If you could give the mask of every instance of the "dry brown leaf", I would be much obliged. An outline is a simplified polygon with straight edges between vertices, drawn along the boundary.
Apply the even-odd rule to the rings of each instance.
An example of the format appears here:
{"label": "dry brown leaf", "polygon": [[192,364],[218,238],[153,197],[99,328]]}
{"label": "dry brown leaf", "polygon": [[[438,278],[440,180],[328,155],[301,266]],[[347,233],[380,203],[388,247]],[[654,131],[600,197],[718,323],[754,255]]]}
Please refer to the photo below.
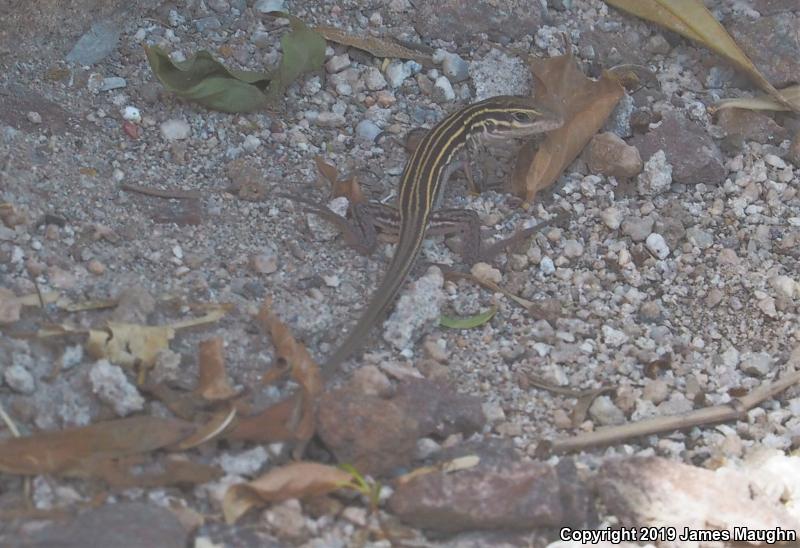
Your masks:
{"label": "dry brown leaf", "polygon": [[666,28],[698,42],[721,56],[738,68],[744,71],[756,84],[789,109],[800,112],[800,103],[793,103],[785,97],[765,78],[722,26],[699,0],[605,0],[608,4],[628,12],[638,17],[652,21]]}
{"label": "dry brown leaf", "polygon": [[232,524],[248,511],[265,503],[276,502],[294,498],[305,498],[327,494],[349,485],[354,479],[350,473],[338,468],[313,462],[296,462],[272,470],[252,482],[234,485],[227,490],[223,502],[223,512],[227,523]]}
{"label": "dry brown leaf", "polygon": [[408,59],[414,60],[424,66],[430,68],[434,66],[431,56],[401,45],[395,42],[388,41],[375,37],[360,37],[352,36],[340,29],[328,26],[321,26],[313,28],[327,40],[351,47],[366,51],[376,57]]}
{"label": "dry brown leaf", "polygon": [[[716,112],[721,109],[730,108],[737,108],[751,110],[786,111],[790,109],[769,95],[760,95],[760,96],[749,98],[741,98],[723,99],[708,109],[712,113]],[[780,90],[781,94],[788,100],[794,104],[800,105],[800,85],[794,85]]]}
{"label": "dry brown leaf", "polygon": [[211,401],[228,399],[236,394],[235,390],[231,387],[226,374],[223,352],[223,341],[221,337],[214,338],[202,341],[199,347],[199,379],[196,393]]}
{"label": "dry brown leaf", "polygon": [[181,451],[193,448],[215,439],[222,435],[233,423],[237,414],[236,406],[228,405],[213,414],[206,424],[197,427],[194,433],[183,439],[178,443],[171,447],[171,449]]}
{"label": "dry brown leaf", "polygon": [[107,330],[93,329],[89,331],[89,337],[86,344],[87,350],[92,357],[96,359],[106,358],[113,363],[124,366],[132,367],[139,364],[146,368],[152,367],[159,352],[169,347],[169,342],[175,335],[175,330],[169,326],[150,326],[113,322],[107,322]]}
{"label": "dry brown leaf", "polygon": [[314,158],[319,172],[325,180],[329,182],[331,190],[331,197],[336,198],[342,196],[346,197],[351,204],[365,203],[367,201],[355,175],[344,179],[340,179],[340,174],[335,166],[326,162],[320,155]]}
{"label": "dry brown leaf", "polygon": [[0,471],[11,474],[30,475],[46,474],[89,475],[94,473],[94,466],[90,465],[98,459],[118,458],[148,452],[177,443],[192,433],[195,428],[189,423],[178,420],[142,416],[103,422],[83,427],[51,432],[45,432],[26,437],[6,439],[0,442]]}
{"label": "dry brown leaf", "polygon": [[395,479],[395,485],[403,485],[416,478],[425,475],[435,472],[451,473],[462,470],[474,468],[479,464],[481,460],[479,456],[475,455],[467,455],[443,462],[433,466],[426,466],[417,468]]}
{"label": "dry brown leaf", "polygon": [[[532,201],[537,192],[550,186],[580,153],[591,138],[602,126],[624,93],[624,89],[617,81],[605,74],[597,82],[588,78],[580,71],[571,54],[545,59],[534,59],[530,61],[531,70],[536,81],[537,99],[562,114],[565,123],[558,129],[549,132],[527,168],[522,164],[518,165],[512,183],[514,192],[528,202]],[[523,162],[531,156],[522,153],[519,161]]]}
{"label": "dry brown leaf", "polygon": [[225,435],[226,439],[244,441],[252,441],[260,443],[270,443],[296,441],[296,435],[288,426],[296,412],[299,397],[295,395],[279,402],[255,414],[240,418],[230,432]]}

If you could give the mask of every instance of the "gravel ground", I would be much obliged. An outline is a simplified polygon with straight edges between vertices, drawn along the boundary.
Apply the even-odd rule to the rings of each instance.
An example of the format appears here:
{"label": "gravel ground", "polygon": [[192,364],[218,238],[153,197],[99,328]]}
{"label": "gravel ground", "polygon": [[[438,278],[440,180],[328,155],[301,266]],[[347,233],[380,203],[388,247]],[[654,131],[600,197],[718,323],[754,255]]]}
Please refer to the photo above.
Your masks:
{"label": "gravel ground", "polygon": [[[430,125],[463,104],[499,93],[531,93],[531,81],[520,51],[546,57],[565,53],[565,36],[583,70],[593,77],[612,66],[630,62],[652,71],[652,80],[623,99],[605,129],[554,185],[525,208],[503,190],[468,197],[460,174],[449,188],[446,205],[476,210],[488,232],[502,236],[566,210],[568,218],[472,272],[535,304],[530,309],[464,280],[452,283],[420,263],[398,311],[346,367],[372,389],[410,377],[444,378],[455,391],[478,398],[485,420],[476,437],[505,439],[516,458],[534,457],[540,440],[729,402],[800,365],[800,194],[800,122],[787,113],[708,114],[706,107],[723,97],[746,95],[751,89],[746,80],[708,51],[591,0],[547,2],[547,11],[518,1],[474,3],[497,18],[477,16],[457,2],[212,0],[184,3],[79,1],[16,3],[3,14],[0,47],[0,201],[10,204],[0,225],[0,287],[19,295],[54,291],[74,302],[117,298],[113,311],[24,310],[0,337],[0,402],[24,433],[82,425],[135,413],[164,414],[166,409],[137,390],[133,373],[87,355],[77,337],[39,340],[24,336],[49,321],[93,328],[108,319],[159,325],[185,318],[193,303],[231,303],[234,309],[218,324],[179,332],[153,373],[183,389],[195,386],[197,342],[216,334],[224,338],[227,369],[235,387],[254,386],[273,359],[273,350],[251,317],[269,296],[276,312],[319,360],[330,354],[383,274],[391,246],[365,258],[349,248],[327,223],[273,192],[297,192],[322,201],[327,193],[314,164],[321,154],[341,172],[355,174],[371,199],[392,198],[407,155],[402,145],[406,132]],[[140,44],[161,45],[179,59],[206,48],[233,67],[257,70],[277,64],[282,26],[263,13],[282,8],[311,24],[335,25],[353,33],[421,42],[437,54],[433,69],[411,61],[383,60],[329,42],[324,71],[293,84],[274,111],[237,115],[208,111],[165,92],[149,68]],[[190,489],[134,489],[112,495],[116,499],[192,509],[207,520],[193,535],[229,545],[357,545],[371,520],[355,500],[333,515],[290,501],[258,514],[245,527],[218,530],[221,487],[286,460],[285,447],[234,443],[200,455],[227,472],[218,483]],[[800,473],[795,453],[800,442],[800,390],[792,388],[733,422],[640,439],[577,455],[576,467],[592,473],[615,456],[656,456],[704,468],[735,467],[767,455],[786,457],[789,476]],[[800,11],[793,2],[707,2],[777,87],[800,75]],[[88,501],[98,488],[42,475],[33,481],[33,501],[39,510]],[[414,299],[449,315],[469,315],[497,306],[495,318],[478,328],[462,332],[431,326],[429,307],[414,306]],[[535,387],[537,380],[570,390],[616,389],[595,399],[582,423],[572,425],[573,398]],[[455,432],[447,436],[425,434],[412,441],[421,460],[441,455],[470,436]],[[123,190],[121,185],[196,192],[198,199],[170,200]],[[425,244],[425,261],[458,264],[459,258],[440,238]],[[20,502],[22,480],[4,474],[0,481],[4,509]],[[42,521],[20,520],[0,529],[2,536],[38,532]],[[484,157],[478,166],[488,179],[508,179],[503,163]],[[72,49],[92,26],[93,52]],[[537,546],[558,539],[553,532],[536,535]],[[799,520],[800,490],[795,485],[793,514]],[[282,392],[272,387],[263,396],[273,400]]]}

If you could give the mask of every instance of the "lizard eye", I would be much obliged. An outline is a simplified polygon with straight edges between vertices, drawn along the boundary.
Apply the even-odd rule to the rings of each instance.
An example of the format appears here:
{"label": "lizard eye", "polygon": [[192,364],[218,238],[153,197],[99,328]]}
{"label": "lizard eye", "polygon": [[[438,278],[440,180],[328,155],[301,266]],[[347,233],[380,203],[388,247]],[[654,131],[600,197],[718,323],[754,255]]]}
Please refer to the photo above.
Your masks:
{"label": "lizard eye", "polygon": [[531,118],[528,112],[519,111],[513,113],[512,116],[515,121],[521,123],[527,123],[531,121]]}

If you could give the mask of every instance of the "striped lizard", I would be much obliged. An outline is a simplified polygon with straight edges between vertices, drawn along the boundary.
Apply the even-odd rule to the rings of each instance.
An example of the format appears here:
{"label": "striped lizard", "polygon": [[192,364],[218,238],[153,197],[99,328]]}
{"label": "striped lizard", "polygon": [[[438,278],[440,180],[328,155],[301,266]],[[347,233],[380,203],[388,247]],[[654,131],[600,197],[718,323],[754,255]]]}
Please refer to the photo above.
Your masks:
{"label": "striped lizard", "polygon": [[[395,251],[382,281],[374,292],[360,318],[340,345],[324,364],[324,368],[329,372],[353,354],[365,341],[370,331],[386,314],[413,266],[426,234],[434,230],[442,233],[455,231],[460,228],[468,231],[467,235],[480,243],[480,223],[475,212],[467,210],[438,210],[447,180],[459,165],[454,159],[468,145],[479,143],[488,144],[526,137],[558,128],[562,123],[561,117],[529,97],[497,96],[468,105],[446,117],[432,128],[422,139],[403,170],[399,187],[397,209],[379,205],[364,216],[367,220],[358,223],[374,241],[375,229],[369,226],[371,222],[378,226],[394,225],[398,227],[398,240]],[[353,208],[354,214],[376,204],[362,204]],[[306,199],[283,194],[281,196],[305,203]],[[470,187],[475,187],[467,170]]]}

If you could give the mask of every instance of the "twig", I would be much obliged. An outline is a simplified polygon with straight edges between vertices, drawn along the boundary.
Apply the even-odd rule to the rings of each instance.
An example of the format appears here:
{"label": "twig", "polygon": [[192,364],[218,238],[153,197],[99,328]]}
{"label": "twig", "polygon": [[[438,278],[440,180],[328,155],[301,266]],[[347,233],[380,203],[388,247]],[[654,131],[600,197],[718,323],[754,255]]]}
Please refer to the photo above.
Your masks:
{"label": "twig", "polygon": [[743,397],[733,400],[730,404],[708,407],[677,415],[652,418],[629,424],[604,428],[591,432],[553,441],[547,441],[540,445],[536,452],[554,453],[575,451],[597,446],[606,445],[637,437],[691,428],[697,426],[714,424],[743,418],[748,410],[794,385],[800,382],[800,371],[790,371],[773,383],[766,383]]}
{"label": "twig", "polygon": [[130,183],[124,183],[120,185],[121,189],[126,191],[139,193],[151,196],[168,199],[197,199],[201,198],[201,194],[197,191],[173,190],[168,190],[146,187],[141,185]]}

